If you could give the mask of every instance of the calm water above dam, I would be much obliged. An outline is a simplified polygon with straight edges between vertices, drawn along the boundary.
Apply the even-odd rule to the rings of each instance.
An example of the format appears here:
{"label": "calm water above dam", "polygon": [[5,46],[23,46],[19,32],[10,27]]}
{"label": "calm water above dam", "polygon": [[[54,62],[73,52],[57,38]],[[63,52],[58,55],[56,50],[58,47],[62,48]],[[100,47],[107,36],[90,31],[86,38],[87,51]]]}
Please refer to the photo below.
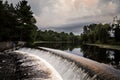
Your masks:
{"label": "calm water above dam", "polygon": [[54,43],[50,44],[45,44],[41,43],[43,44],[37,44],[37,46],[46,47],[57,49],[64,50],[62,51],[68,52],[72,54],[79,55],[77,56],[82,56],[86,58],[88,58],[94,60],[98,62],[107,64],[119,70],[120,70],[120,51],[117,50],[103,49],[97,47],[89,46],[82,46],[75,44],[52,44]]}

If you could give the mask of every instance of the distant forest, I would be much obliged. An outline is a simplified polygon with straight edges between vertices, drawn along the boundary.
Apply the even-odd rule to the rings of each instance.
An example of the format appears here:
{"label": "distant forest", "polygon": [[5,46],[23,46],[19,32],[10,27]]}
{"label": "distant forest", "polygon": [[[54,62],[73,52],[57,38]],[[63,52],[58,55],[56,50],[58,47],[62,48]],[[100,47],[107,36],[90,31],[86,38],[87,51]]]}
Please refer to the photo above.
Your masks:
{"label": "distant forest", "polygon": [[83,27],[83,33],[80,35],[75,35],[71,32],[69,33],[61,32],[59,33],[51,30],[47,30],[43,31],[38,29],[39,28],[35,25],[36,23],[36,21],[33,15],[33,13],[30,6],[26,0],[19,1],[14,7],[12,3],[10,5],[7,0],[4,2],[0,0],[0,41],[17,41],[34,42],[45,41],[54,42],[58,42],[75,43],[82,43],[80,44],[89,43],[98,43],[115,44],[120,44],[120,20],[115,17],[114,19],[114,23],[112,24],[91,24]]}
{"label": "distant forest", "polygon": [[39,30],[38,29],[36,25],[35,26],[36,21],[33,15],[33,11],[32,13],[31,8],[30,6],[26,0],[23,0],[19,2],[18,2],[14,7],[12,3],[10,4],[9,5],[8,1],[6,1],[4,2],[0,0],[0,41],[23,41],[27,42],[44,41],[57,41],[62,42],[60,41],[65,42],[77,42],[81,39],[78,38],[81,36],[77,36],[75,35],[71,32],[72,33],[67,33],[63,32],[59,33],[51,30],[46,31],[48,30],[43,31]]}
{"label": "distant forest", "polygon": [[48,41],[52,42],[50,41],[54,42],[67,43],[79,43],[80,41],[80,36],[76,35],[75,36],[72,32],[68,33],[62,32],[59,33],[51,30],[47,30],[43,31],[39,30],[37,33],[37,35],[36,40],[39,41]]}
{"label": "distant forest", "polygon": [[114,17],[113,24],[93,24],[86,26],[84,26],[83,31],[83,33],[81,35],[81,43],[85,44],[88,43],[92,43],[93,45],[93,43],[97,44],[95,43],[100,44],[98,43],[107,44],[120,44],[120,20],[116,17],[118,16]]}

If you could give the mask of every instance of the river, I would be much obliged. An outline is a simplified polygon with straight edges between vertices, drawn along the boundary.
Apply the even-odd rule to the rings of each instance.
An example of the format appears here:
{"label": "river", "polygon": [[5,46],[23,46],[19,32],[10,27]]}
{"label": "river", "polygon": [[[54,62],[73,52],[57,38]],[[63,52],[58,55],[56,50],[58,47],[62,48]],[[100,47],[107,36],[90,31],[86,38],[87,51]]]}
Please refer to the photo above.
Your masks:
{"label": "river", "polygon": [[78,44],[67,44],[63,43],[65,44],[59,44],[61,43],[57,44],[50,43],[52,44],[46,43],[48,44],[44,43],[40,43],[42,44],[36,44],[36,46],[46,47],[51,48],[58,49],[66,52],[80,56],[91,59],[98,62],[106,64],[119,70],[120,70],[120,51],[116,50],[104,49],[98,47],[92,46],[81,46]]}

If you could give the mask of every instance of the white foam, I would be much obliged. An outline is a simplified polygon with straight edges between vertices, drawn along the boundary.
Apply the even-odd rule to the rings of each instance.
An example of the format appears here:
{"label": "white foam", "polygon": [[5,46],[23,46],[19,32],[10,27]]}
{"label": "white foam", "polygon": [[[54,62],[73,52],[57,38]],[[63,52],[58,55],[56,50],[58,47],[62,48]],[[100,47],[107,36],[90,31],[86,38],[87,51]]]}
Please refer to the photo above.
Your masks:
{"label": "white foam", "polygon": [[40,64],[40,67],[39,67],[41,70],[41,65],[43,70],[47,70],[47,69],[51,70],[50,73],[51,71],[50,78],[48,79],[44,79],[47,80],[63,80],[58,72],[45,60],[40,57],[36,56],[37,55],[30,54],[27,52],[22,51],[18,50],[20,51],[14,51],[22,54],[29,54],[29,56],[32,56],[30,57],[40,60],[36,62],[31,63],[33,62],[27,62],[27,64],[25,63],[20,64],[23,66],[30,65]]}
{"label": "white foam", "polygon": [[[52,65],[58,73],[59,73],[63,80],[91,80],[91,77],[86,73],[85,72],[84,70],[83,70],[79,67],[73,62],[68,61],[67,59],[63,59],[63,58],[56,55],[50,53],[50,52],[34,49],[27,48],[23,48],[18,51],[27,52],[29,54],[31,54],[35,56],[35,54],[37,58],[38,56],[46,62]],[[53,74],[56,75],[56,74],[57,73]],[[56,78],[55,80],[57,80]],[[48,66],[49,68],[49,65]]]}

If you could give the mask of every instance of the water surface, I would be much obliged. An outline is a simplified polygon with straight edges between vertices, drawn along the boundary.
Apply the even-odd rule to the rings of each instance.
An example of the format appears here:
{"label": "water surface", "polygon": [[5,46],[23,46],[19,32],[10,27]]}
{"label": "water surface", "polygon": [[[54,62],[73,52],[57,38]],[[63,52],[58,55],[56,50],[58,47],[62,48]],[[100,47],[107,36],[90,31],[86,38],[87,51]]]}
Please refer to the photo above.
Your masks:
{"label": "water surface", "polygon": [[81,46],[78,44],[59,44],[61,43],[57,44],[52,44],[54,43],[50,44],[46,43],[48,44],[41,43],[43,44],[37,44],[37,46],[45,47],[57,49],[62,50],[66,52],[80,56],[84,56],[83,57],[91,59],[98,62],[106,64],[115,68],[119,70],[120,70],[120,51],[116,50],[105,49],[93,46]]}

